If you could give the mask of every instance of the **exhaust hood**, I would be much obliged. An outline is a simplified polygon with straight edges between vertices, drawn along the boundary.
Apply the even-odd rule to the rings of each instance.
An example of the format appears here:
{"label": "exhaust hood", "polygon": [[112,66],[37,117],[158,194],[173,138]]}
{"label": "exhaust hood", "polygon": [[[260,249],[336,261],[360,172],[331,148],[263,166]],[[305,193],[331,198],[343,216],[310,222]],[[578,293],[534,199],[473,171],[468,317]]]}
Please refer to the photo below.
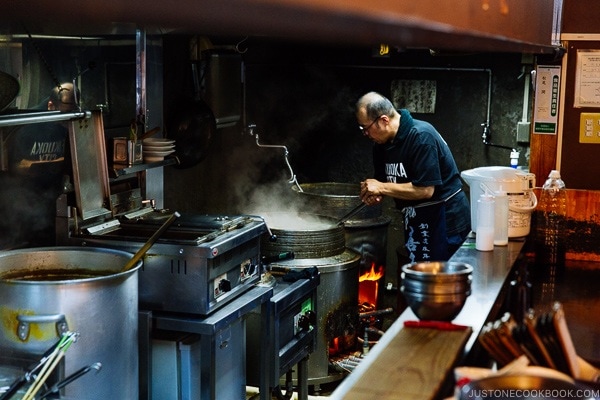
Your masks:
{"label": "exhaust hood", "polygon": [[381,0],[374,2],[347,0],[175,0],[166,3],[156,0],[105,0],[101,2],[90,0],[59,0],[51,2],[43,0],[30,0],[14,2],[4,2],[1,6],[0,34],[22,33],[23,24],[35,34],[107,35],[142,28],[149,32],[155,30],[161,33],[174,31],[199,34],[266,36],[306,41],[346,44],[373,45],[384,43],[400,47],[416,47],[460,51],[543,53],[555,53],[552,42],[555,7],[556,0],[425,0],[413,1]]}

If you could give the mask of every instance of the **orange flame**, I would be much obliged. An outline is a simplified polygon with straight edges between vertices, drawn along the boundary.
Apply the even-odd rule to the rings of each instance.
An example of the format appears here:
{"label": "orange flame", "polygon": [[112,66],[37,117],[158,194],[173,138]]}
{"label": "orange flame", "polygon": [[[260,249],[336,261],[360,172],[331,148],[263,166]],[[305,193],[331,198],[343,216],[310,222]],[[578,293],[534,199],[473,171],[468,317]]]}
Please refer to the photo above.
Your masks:
{"label": "orange flame", "polygon": [[372,281],[376,281],[382,278],[384,274],[384,270],[383,266],[379,266],[376,271],[376,267],[375,263],[371,263],[371,268],[370,270],[363,273],[359,278],[359,282],[362,282],[367,280]]}
{"label": "orange flame", "polygon": [[359,278],[359,304],[370,304],[376,307],[377,305],[378,289],[379,281],[384,275],[384,267],[382,266],[376,267],[375,263],[371,263],[371,269],[363,273]]}
{"label": "orange flame", "polygon": [[340,350],[339,342],[339,338],[337,336],[330,341],[329,351],[329,355],[332,356],[338,354],[338,353]]}

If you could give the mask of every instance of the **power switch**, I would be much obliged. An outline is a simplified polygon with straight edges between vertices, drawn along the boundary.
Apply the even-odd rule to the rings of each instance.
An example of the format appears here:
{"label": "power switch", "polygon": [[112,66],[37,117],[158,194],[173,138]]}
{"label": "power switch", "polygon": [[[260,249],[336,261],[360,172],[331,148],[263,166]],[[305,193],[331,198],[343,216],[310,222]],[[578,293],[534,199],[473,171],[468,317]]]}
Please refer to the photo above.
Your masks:
{"label": "power switch", "polygon": [[586,112],[580,114],[579,143],[591,143],[600,144],[600,113],[584,113]]}

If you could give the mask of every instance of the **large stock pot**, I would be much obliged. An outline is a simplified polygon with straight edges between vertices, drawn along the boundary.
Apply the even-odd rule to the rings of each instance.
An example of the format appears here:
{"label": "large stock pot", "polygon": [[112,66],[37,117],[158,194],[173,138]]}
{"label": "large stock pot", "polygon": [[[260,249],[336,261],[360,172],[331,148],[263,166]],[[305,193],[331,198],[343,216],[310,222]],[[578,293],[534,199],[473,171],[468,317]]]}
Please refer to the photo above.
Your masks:
{"label": "large stock pot", "polygon": [[58,378],[65,377],[85,366],[98,362],[103,365],[98,374],[88,374],[64,387],[66,397],[90,400],[121,399],[138,399],[138,272],[141,262],[126,272],[121,271],[133,254],[116,250],[96,248],[62,247],[25,249],[0,252],[0,358],[5,365],[23,359],[37,361],[59,338],[61,332],[68,331],[79,332],[79,337],[66,352]]}
{"label": "large stock pot", "polygon": [[350,336],[358,329],[358,295],[360,254],[346,247],[343,227],[339,226],[335,218],[307,213],[296,213],[274,212],[261,214],[277,239],[273,242],[268,235],[263,235],[261,243],[261,253],[268,257],[274,257],[288,251],[294,251],[294,259],[272,262],[270,267],[299,270],[304,268],[317,267],[320,274],[320,283],[316,290],[317,294],[316,308],[317,322],[317,334],[314,352],[308,358],[307,376],[308,384],[316,389],[322,384],[341,380],[345,375],[338,372],[330,373],[329,353],[330,345],[335,338]]}

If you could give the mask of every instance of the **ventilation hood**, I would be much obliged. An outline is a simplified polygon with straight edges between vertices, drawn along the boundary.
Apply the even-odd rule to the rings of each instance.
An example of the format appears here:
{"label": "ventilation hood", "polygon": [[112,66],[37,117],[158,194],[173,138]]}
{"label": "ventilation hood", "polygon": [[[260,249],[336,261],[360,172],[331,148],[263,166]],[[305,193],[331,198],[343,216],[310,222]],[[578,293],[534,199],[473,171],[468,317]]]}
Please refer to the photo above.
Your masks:
{"label": "ventilation hood", "polygon": [[0,34],[22,33],[24,25],[32,34],[49,35],[106,35],[142,29],[164,33],[175,31],[197,34],[267,36],[306,41],[346,44],[373,45],[383,43],[399,47],[416,47],[458,51],[514,52],[531,53],[551,53],[555,51],[552,41],[555,4],[558,0],[423,0],[414,1],[382,0],[374,2],[352,0],[171,0],[167,2],[154,0],[60,0],[49,2],[45,0],[8,1],[1,5]]}

